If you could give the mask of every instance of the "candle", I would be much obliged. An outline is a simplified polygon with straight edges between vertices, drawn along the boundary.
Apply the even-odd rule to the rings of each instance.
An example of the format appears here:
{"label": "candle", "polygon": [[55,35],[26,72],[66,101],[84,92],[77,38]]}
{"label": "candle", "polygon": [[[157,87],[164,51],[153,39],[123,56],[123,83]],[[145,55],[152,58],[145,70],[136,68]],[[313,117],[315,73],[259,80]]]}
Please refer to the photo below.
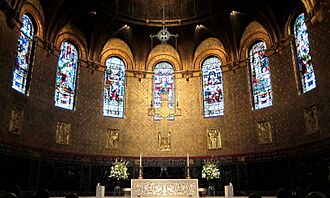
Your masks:
{"label": "candle", "polygon": [[142,167],[142,154],[140,152],[140,167]]}
{"label": "candle", "polygon": [[189,153],[187,153],[187,167],[189,167]]}

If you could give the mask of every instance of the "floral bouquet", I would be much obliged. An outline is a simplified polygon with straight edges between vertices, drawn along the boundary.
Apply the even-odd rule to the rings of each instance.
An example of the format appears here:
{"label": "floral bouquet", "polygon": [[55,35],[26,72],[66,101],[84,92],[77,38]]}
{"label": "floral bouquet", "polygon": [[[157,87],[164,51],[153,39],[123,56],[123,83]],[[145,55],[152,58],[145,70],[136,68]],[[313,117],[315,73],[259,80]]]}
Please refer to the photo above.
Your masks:
{"label": "floral bouquet", "polygon": [[110,172],[110,176],[108,177],[112,178],[116,178],[117,180],[122,179],[127,179],[129,174],[128,172],[127,174],[127,166],[128,162],[122,159],[120,161],[117,159],[116,159],[112,166]]}
{"label": "floral bouquet", "polygon": [[206,178],[208,180],[219,178],[220,178],[220,171],[217,164],[216,163],[211,161],[207,161],[203,166],[202,173],[202,178]]}

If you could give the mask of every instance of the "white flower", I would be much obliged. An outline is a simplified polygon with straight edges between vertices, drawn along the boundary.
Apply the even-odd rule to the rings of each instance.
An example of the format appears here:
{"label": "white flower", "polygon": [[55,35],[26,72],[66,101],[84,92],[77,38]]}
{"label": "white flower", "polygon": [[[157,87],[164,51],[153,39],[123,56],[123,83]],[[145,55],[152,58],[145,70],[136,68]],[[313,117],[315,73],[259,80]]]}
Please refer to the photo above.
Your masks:
{"label": "white flower", "polygon": [[210,162],[206,162],[203,167],[202,172],[202,178],[206,178],[208,180],[213,179],[220,178],[220,171],[216,163],[212,162],[208,161]]}
{"label": "white flower", "polygon": [[116,178],[117,180],[122,179],[127,179],[129,174],[127,172],[127,164],[129,163],[121,159],[119,162],[118,159],[116,159],[112,166],[110,172],[110,176],[108,177],[112,178]]}

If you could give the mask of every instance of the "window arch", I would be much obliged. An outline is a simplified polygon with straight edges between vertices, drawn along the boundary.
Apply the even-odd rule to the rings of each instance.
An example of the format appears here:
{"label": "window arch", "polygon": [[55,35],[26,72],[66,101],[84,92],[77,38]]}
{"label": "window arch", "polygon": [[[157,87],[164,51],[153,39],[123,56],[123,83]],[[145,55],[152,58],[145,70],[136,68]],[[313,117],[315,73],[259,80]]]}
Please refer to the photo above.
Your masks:
{"label": "window arch", "polygon": [[29,16],[23,14],[22,19],[22,26],[20,29],[20,35],[18,39],[17,53],[13,72],[12,87],[14,89],[21,93],[26,94],[28,95],[29,87],[29,83],[31,78],[32,72],[32,66],[33,58],[32,51],[34,47],[33,37],[35,34],[35,27],[32,21]]}
{"label": "window arch", "polygon": [[214,117],[224,115],[224,107],[223,86],[222,71],[221,66],[221,62],[219,58],[212,56],[214,57],[209,57],[203,62],[202,67],[202,72],[203,76],[202,79],[203,95],[203,99],[204,117]]}
{"label": "window arch", "polygon": [[[166,109],[170,109],[174,110],[175,106],[175,100],[174,79],[174,68],[170,63],[162,61],[162,62],[157,63],[154,69],[153,86],[153,107],[155,110]],[[164,117],[162,117],[162,112],[158,113],[160,114],[155,114],[154,119],[156,120],[160,120]],[[174,114],[169,114],[171,115],[168,115],[167,119],[172,120],[174,120]]]}
{"label": "window arch", "polygon": [[78,51],[76,47],[70,42],[63,41],[61,45],[61,51],[60,55],[58,59],[58,63],[56,75],[55,96],[55,105],[62,108],[72,110],[74,106],[75,95],[76,81],[77,76],[78,58]]}
{"label": "window arch", "polygon": [[294,31],[295,43],[296,51],[297,63],[299,74],[301,85],[302,93],[305,93],[315,88],[316,88],[316,80],[313,67],[311,54],[310,53],[310,46],[308,36],[307,27],[305,23],[305,18],[303,13],[296,18],[294,25]]}
{"label": "window arch", "polygon": [[125,93],[125,67],[126,67],[122,59],[121,59],[117,57],[109,57],[106,61],[106,67],[104,79],[104,86],[103,109],[103,115],[112,117],[123,118],[124,116]]}
{"label": "window arch", "polygon": [[258,41],[250,48],[249,52],[250,68],[251,82],[253,98],[254,109],[258,109],[270,106],[272,106],[272,89],[270,72],[270,68],[268,58],[266,51],[266,44],[262,41]]}

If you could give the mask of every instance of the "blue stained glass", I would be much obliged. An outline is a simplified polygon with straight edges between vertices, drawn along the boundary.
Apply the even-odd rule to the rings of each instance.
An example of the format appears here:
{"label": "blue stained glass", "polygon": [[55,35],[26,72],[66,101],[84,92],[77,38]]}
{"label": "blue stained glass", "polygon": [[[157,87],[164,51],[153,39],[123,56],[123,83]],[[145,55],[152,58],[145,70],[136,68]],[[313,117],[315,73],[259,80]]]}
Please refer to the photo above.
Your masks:
{"label": "blue stained glass", "polygon": [[123,61],[119,58],[115,57],[111,57],[106,60],[106,65],[107,67],[105,73],[104,87],[103,110],[103,115],[105,116],[109,116],[113,117],[122,118],[124,117],[125,90],[125,65]]}
{"label": "blue stained glass", "polygon": [[221,65],[221,61],[216,57],[209,57],[204,61],[202,66],[203,80],[203,97],[204,113],[204,117],[214,117],[224,115],[224,104],[223,89],[223,85]]}
{"label": "blue stained glass", "polygon": [[300,14],[297,18],[294,25],[294,31],[295,41],[297,53],[297,58],[299,73],[301,81],[302,89],[303,93],[305,93],[315,88],[316,88],[316,80],[312,63],[312,58],[310,52],[310,46],[308,38],[307,25],[306,27],[305,21],[304,14]]}
{"label": "blue stained glass", "polygon": [[[174,109],[175,107],[175,102],[174,81],[174,69],[172,65],[170,63],[166,62],[161,62],[156,65],[154,69],[153,88],[154,93],[153,104],[154,109],[160,109],[163,105],[167,105],[169,109]],[[163,118],[159,115],[155,115],[153,120],[160,120]],[[166,119],[173,120],[174,120],[174,115],[168,115],[170,116]]]}
{"label": "blue stained glass", "polygon": [[55,97],[55,105],[62,108],[71,110],[73,109],[75,94],[76,78],[77,74],[78,56],[78,52],[75,46],[68,42],[63,42],[61,45],[61,51],[60,55],[58,59],[58,63],[56,76]]}
{"label": "blue stained glass", "polygon": [[266,44],[263,42],[259,42],[255,44],[254,44],[250,50],[250,62],[251,76],[252,94],[253,92],[254,108],[257,109],[267,107],[272,105],[272,90],[270,72],[270,68],[267,54],[266,53]]}
{"label": "blue stained glass", "polygon": [[13,73],[12,88],[24,94],[28,93],[27,92],[27,83],[28,79],[30,76],[31,68],[30,64],[32,61],[31,53],[32,49],[34,32],[34,28],[33,24],[31,20],[27,15],[23,15],[22,20],[22,26],[20,30],[20,35],[18,41],[17,54]]}

